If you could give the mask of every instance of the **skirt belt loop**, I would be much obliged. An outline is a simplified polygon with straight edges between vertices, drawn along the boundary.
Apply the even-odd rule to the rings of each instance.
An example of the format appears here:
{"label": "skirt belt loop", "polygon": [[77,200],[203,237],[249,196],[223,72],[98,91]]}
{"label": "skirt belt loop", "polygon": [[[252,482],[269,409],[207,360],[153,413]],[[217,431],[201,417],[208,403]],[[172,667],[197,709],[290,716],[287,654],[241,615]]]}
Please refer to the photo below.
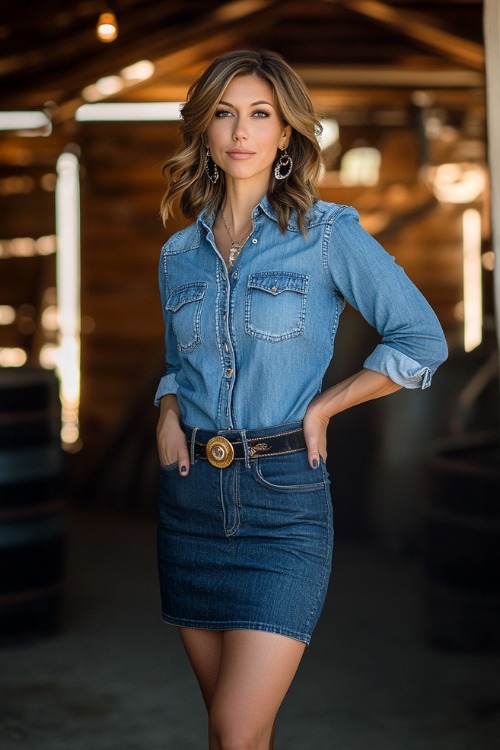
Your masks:
{"label": "skirt belt loop", "polygon": [[250,468],[250,456],[248,446],[247,438],[246,434],[246,430],[241,430],[240,433],[243,445],[245,458],[245,468],[248,469]]}
{"label": "skirt belt loop", "polygon": [[194,465],[195,461],[195,444],[196,434],[198,430],[198,427],[194,427],[191,434],[190,441],[190,461],[191,465]]}

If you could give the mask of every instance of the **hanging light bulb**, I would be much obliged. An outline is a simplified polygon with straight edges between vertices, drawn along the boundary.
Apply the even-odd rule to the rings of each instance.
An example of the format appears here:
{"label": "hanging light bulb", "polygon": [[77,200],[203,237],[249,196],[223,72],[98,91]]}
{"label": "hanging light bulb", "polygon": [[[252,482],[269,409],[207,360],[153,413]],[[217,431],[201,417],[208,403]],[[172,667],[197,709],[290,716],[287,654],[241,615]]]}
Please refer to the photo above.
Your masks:
{"label": "hanging light bulb", "polygon": [[118,26],[115,14],[110,10],[108,9],[100,14],[97,24],[96,33],[99,40],[105,43],[113,42],[118,37]]}

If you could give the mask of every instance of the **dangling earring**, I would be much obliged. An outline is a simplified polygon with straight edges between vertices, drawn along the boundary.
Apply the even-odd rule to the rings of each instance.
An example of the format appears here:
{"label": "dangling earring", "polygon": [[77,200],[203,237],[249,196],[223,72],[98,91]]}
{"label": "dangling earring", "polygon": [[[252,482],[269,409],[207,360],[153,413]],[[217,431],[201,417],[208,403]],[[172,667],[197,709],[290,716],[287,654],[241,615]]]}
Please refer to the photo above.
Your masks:
{"label": "dangling earring", "polygon": [[[214,184],[218,181],[219,177],[219,170],[217,165],[211,157],[210,150],[211,149],[207,148],[205,158],[204,165],[206,173],[210,181]],[[211,174],[210,167],[210,161],[213,165],[213,170]]]}
{"label": "dangling earring", "polygon": [[[282,180],[288,177],[292,173],[293,162],[290,156],[287,152],[286,147],[282,148],[278,163],[276,165],[274,171],[275,178],[278,180]],[[284,173],[283,170],[287,170]]]}

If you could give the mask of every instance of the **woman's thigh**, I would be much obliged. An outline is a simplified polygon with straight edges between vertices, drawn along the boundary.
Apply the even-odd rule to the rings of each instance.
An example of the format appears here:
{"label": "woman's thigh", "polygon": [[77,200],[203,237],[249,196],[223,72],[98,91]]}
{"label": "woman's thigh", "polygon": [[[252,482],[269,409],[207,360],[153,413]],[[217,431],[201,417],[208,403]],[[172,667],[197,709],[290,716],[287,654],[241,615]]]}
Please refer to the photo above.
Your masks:
{"label": "woman's thigh", "polygon": [[268,748],[275,718],[281,704],[288,690],[302,658],[306,643],[274,633],[254,630],[230,630],[222,632],[222,647],[217,681],[210,705],[210,748],[216,750],[220,747],[237,747]]}
{"label": "woman's thigh", "polygon": [[209,711],[216,685],[219,672],[224,634],[220,631],[191,628],[179,628],[179,633],[189,660],[199,684],[200,688],[207,711]]}

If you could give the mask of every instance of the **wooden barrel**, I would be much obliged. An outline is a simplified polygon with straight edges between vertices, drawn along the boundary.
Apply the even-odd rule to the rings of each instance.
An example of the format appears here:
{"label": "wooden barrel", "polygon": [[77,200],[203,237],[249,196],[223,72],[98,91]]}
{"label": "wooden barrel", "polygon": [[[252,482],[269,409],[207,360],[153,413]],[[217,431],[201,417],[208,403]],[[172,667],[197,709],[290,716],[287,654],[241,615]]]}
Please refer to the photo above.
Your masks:
{"label": "wooden barrel", "polygon": [[469,435],[460,440],[447,441],[439,446],[430,460],[428,494],[424,514],[425,625],[427,639],[432,645],[452,650],[498,650],[500,646],[500,454],[497,435]]}
{"label": "wooden barrel", "polygon": [[17,368],[0,368],[0,639],[9,640],[51,631],[57,626],[62,597],[65,548],[65,530],[63,492],[63,456],[60,439],[60,408],[58,380],[52,371],[27,367]]}

